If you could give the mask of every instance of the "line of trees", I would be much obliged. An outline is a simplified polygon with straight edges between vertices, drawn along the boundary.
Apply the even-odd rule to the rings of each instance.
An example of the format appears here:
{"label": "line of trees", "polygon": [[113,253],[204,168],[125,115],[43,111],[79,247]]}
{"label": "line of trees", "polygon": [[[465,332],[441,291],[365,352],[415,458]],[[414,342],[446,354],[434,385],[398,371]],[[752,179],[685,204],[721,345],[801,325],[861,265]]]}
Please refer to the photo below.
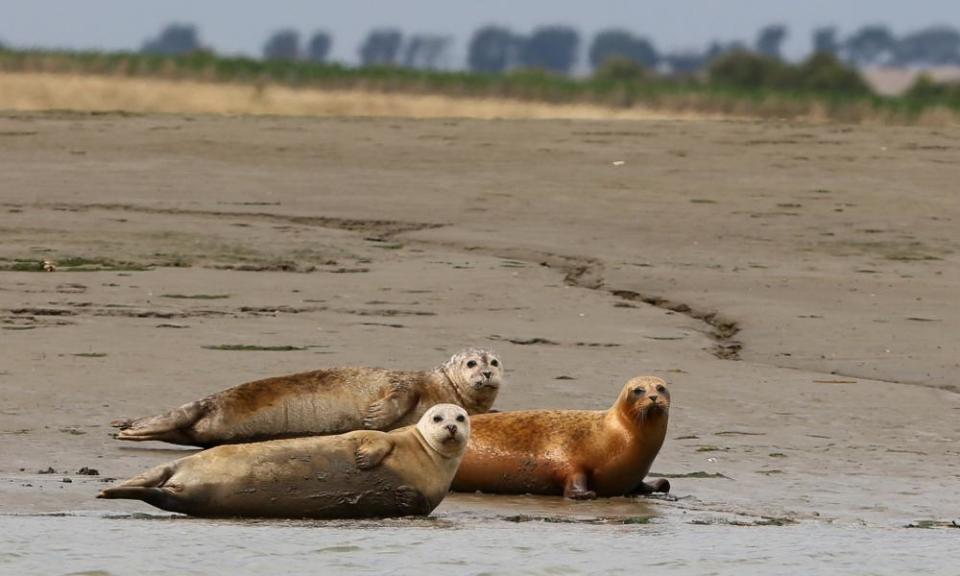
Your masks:
{"label": "line of trees", "polygon": [[[812,38],[814,53],[830,54],[850,65],[860,67],[884,65],[897,66],[960,65],[960,32],[950,27],[936,26],[898,36],[885,26],[869,25],[841,38],[834,27],[825,27],[815,30]],[[706,69],[713,62],[730,53],[750,52],[775,60],[783,60],[782,47],[790,32],[785,25],[775,24],[761,29],[751,45],[740,42],[713,42],[703,51],[660,52],[651,40],[625,29],[607,29],[595,34],[586,50],[589,66],[598,71],[608,60],[628,61],[643,68],[686,74]],[[485,73],[500,73],[515,69],[540,69],[559,74],[571,74],[583,44],[579,32],[571,27],[558,25],[539,27],[527,35],[519,34],[505,27],[489,25],[476,30],[468,44],[466,64],[470,70]],[[399,66],[424,69],[450,68],[452,40],[449,36],[430,34],[405,35],[397,28],[379,28],[371,31],[359,47],[358,56],[362,66]],[[329,32],[317,31],[304,42],[296,30],[284,29],[273,33],[262,47],[263,59],[328,62],[333,40]],[[183,54],[206,50],[194,25],[171,24],[143,44],[142,52],[169,55]]]}
{"label": "line of trees", "polygon": [[304,45],[301,40],[299,32],[292,29],[282,29],[270,36],[264,46],[262,52],[264,60],[307,60],[322,63],[327,62],[332,46],[332,36],[324,31],[316,31]]}
{"label": "line of trees", "polygon": [[913,65],[960,65],[960,32],[947,26],[936,26],[916,31],[897,38],[886,26],[866,26],[840,42],[836,40],[836,31],[832,27],[820,30],[820,38],[824,49],[838,54],[846,60],[861,66],[876,65],[908,66]]}
{"label": "line of trees", "polygon": [[409,68],[436,69],[449,66],[449,50],[453,40],[448,36],[425,34],[415,34],[406,39],[401,31],[391,28],[382,28],[371,31],[359,49],[360,62],[364,66],[393,66],[398,65]]}

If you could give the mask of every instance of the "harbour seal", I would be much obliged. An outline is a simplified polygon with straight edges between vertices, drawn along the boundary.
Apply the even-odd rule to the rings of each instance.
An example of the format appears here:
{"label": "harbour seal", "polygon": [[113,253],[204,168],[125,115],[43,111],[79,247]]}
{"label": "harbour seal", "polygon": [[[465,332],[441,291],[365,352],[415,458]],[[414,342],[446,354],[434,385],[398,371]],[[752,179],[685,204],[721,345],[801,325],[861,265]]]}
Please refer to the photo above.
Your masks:
{"label": "harbour seal", "polygon": [[667,427],[670,397],[664,381],[655,377],[643,376],[630,379],[611,408],[605,411],[563,410],[537,410],[478,415],[471,420],[472,432],[466,453],[452,485],[454,490],[512,494],[561,494],[567,498],[584,499],[670,491],[669,482],[662,478],[650,485],[642,482],[664,441]]}
{"label": "harbour seal", "polygon": [[177,444],[207,447],[223,444],[312,435],[338,434],[361,429],[386,430],[415,424],[428,408],[441,402],[462,406],[469,414],[486,413],[492,406],[502,382],[503,366],[498,356],[490,350],[469,348],[461,351],[431,371],[400,371],[377,368],[353,367],[325,369],[249,382],[183,405],[162,415],[130,420],[113,421],[112,426],[120,428],[117,439],[133,441],[157,440]]}
{"label": "harbour seal", "polygon": [[417,424],[392,431],[356,431],[341,435],[286,439],[220,446],[158,466],[117,486],[100,491],[98,498],[138,499],[165,510],[204,517],[343,518],[385,517],[429,514],[444,498],[465,449],[470,431],[469,419],[464,408],[450,404],[438,404],[426,411]]}

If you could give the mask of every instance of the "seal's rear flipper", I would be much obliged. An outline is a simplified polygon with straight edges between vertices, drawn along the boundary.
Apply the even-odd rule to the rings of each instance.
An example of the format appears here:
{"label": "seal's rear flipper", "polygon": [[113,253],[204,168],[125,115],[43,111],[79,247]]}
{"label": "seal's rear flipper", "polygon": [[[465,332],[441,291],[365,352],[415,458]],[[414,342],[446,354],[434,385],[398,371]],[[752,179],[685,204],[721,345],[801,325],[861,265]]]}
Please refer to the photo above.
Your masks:
{"label": "seal's rear flipper", "polygon": [[132,499],[141,500],[158,508],[169,511],[176,512],[183,512],[183,507],[175,495],[164,488],[130,487],[119,487],[105,489],[98,494],[96,498],[109,499]]}
{"label": "seal's rear flipper", "polygon": [[173,474],[175,470],[173,466],[169,464],[164,464],[150,469],[145,472],[125,481],[114,487],[108,488],[102,491],[98,497],[109,498],[123,498],[126,496],[113,496],[110,494],[119,494],[121,489],[137,488],[138,489],[163,487]]}
{"label": "seal's rear flipper", "polygon": [[132,420],[115,420],[112,425],[121,429],[116,438],[120,440],[137,441],[147,441],[151,440],[190,445],[195,443],[192,438],[190,431],[194,424],[206,414],[204,401],[196,401],[184,405],[165,414]]}
{"label": "seal's rear flipper", "polygon": [[174,493],[164,486],[174,472],[173,466],[167,465],[162,465],[149,470],[144,473],[113,487],[102,490],[96,497],[103,499],[132,499],[141,500],[159,508],[170,511],[179,512],[181,507]]}
{"label": "seal's rear flipper", "polygon": [[149,502],[152,498],[151,493],[163,490],[160,488],[144,487],[130,486],[132,487],[118,486],[117,487],[107,488],[101,491],[97,496],[98,499],[135,499]]}

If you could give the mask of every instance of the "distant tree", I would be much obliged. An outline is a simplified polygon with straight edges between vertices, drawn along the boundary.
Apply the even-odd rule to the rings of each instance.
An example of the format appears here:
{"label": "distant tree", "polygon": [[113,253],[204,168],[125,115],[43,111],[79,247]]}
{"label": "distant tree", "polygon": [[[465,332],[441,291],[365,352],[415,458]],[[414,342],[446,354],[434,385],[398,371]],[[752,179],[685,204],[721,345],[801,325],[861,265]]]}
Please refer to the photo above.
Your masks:
{"label": "distant tree", "polygon": [[360,56],[363,66],[393,65],[397,62],[403,38],[402,33],[395,29],[375,29],[370,32],[360,49]]}
{"label": "distant tree", "polygon": [[848,60],[857,66],[865,66],[883,63],[891,57],[897,42],[891,31],[887,27],[874,25],[862,28],[844,41],[843,48]]}
{"label": "distant tree", "polygon": [[960,64],[960,32],[950,27],[939,26],[921,30],[905,36],[895,43],[893,50],[893,64],[915,66]]}
{"label": "distant tree", "polygon": [[529,38],[524,41],[520,53],[520,62],[524,67],[540,69],[561,74],[569,74],[575,62],[579,43],[579,35],[577,31],[565,26],[547,26],[536,29]]}
{"label": "distant tree", "polygon": [[714,60],[709,66],[709,80],[713,84],[751,90],[768,87],[791,88],[796,86],[788,86],[788,67],[779,59],[755,52],[745,51],[726,53]]}
{"label": "distant tree", "polygon": [[641,37],[637,37],[625,30],[613,29],[600,32],[593,39],[588,56],[592,66],[596,71],[608,60],[616,58],[628,60],[647,68],[653,68],[659,63],[659,55],[652,43]]}
{"label": "distant tree", "polygon": [[756,42],[755,48],[758,53],[771,58],[782,59],[781,47],[788,34],[786,27],[779,24],[767,26],[760,30]]}
{"label": "distant tree", "polygon": [[519,54],[520,38],[506,28],[490,25],[478,29],[473,35],[468,48],[468,65],[471,71],[489,73],[501,73],[516,65]]}
{"label": "distant tree", "polygon": [[676,52],[667,54],[661,58],[665,62],[671,73],[678,75],[689,75],[697,73],[705,67],[709,61],[708,57],[705,53],[695,52]]}
{"label": "distant tree", "polygon": [[912,85],[903,95],[903,97],[914,101],[918,101],[926,105],[935,104],[956,108],[960,108],[960,83],[956,82],[947,83],[934,81],[928,74],[920,74]]}
{"label": "distant tree", "polygon": [[602,81],[621,83],[639,82],[649,78],[649,70],[643,66],[632,60],[619,56],[612,56],[604,60],[601,65],[596,68],[593,74],[594,79]]}
{"label": "distant tree", "polygon": [[826,54],[837,55],[840,49],[838,41],[836,28],[832,27],[820,27],[813,31],[813,52],[816,54]]}
{"label": "distant tree", "polygon": [[330,50],[332,46],[332,38],[330,34],[322,31],[317,31],[311,38],[307,46],[307,51],[306,58],[315,62],[326,62],[328,58]]}
{"label": "distant tree", "polygon": [[417,34],[407,40],[403,50],[402,63],[405,67],[431,70],[440,68],[451,43],[451,38],[446,36]]}
{"label": "distant tree", "polygon": [[801,91],[835,95],[841,94],[862,96],[870,93],[870,89],[857,71],[842,64],[835,56],[825,53],[815,53],[799,65],[788,64],[778,59],[752,52],[742,51],[725,55],[714,61],[710,66],[709,75],[711,83],[746,90],[766,89],[784,91]]}
{"label": "distant tree", "polygon": [[750,48],[742,42],[738,41],[722,42],[724,41],[713,41],[708,47],[703,56],[703,65],[707,65],[717,59],[731,53],[749,52]]}
{"label": "distant tree", "polygon": [[802,89],[834,95],[841,94],[863,96],[871,93],[871,88],[859,73],[854,69],[844,65],[836,56],[825,52],[817,52],[810,56],[796,68],[797,82]]}
{"label": "distant tree", "polygon": [[166,26],[156,38],[146,40],[142,45],[141,52],[150,54],[169,55],[181,55],[203,50],[196,27],[192,25],[173,23]]}
{"label": "distant tree", "polygon": [[266,60],[298,60],[300,56],[300,40],[299,33],[292,29],[284,29],[276,32],[268,39],[263,48],[263,58]]}

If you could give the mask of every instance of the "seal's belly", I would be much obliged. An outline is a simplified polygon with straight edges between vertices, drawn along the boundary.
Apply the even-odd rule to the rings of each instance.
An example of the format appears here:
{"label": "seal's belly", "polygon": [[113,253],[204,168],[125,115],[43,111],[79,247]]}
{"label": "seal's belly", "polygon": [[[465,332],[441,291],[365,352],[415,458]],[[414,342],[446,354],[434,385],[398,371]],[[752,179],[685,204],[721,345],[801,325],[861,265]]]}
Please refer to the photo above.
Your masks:
{"label": "seal's belly", "polygon": [[468,449],[455,476],[452,486],[455,491],[468,492],[477,491],[489,493],[512,494],[562,494],[566,464],[531,454],[513,454],[492,456],[473,452]]}
{"label": "seal's belly", "polygon": [[[286,450],[252,456],[236,453],[203,462],[199,477],[188,484],[198,488],[188,496],[192,501],[192,513],[204,516],[282,517],[287,518],[347,518],[380,517],[430,513],[425,504],[419,507],[416,498],[410,498],[411,488],[386,466],[370,472],[356,469],[352,448],[344,446],[333,450]],[[208,481],[196,481],[203,477]]]}
{"label": "seal's belly", "polygon": [[364,412],[371,400],[364,395],[339,395],[328,393],[320,393],[283,396],[252,411],[223,410],[207,425],[214,430],[229,430],[233,439],[247,439],[307,435],[318,435],[337,434],[362,429]]}

